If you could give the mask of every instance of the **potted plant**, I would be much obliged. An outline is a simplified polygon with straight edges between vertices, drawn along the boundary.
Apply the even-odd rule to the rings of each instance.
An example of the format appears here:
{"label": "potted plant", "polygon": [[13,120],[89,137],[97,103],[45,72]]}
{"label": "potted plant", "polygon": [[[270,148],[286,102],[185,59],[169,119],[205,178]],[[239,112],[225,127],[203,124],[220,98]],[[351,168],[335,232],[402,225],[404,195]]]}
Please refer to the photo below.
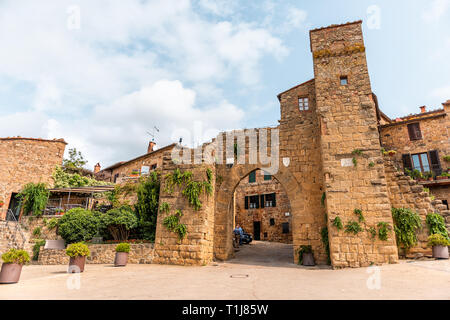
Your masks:
{"label": "potted plant", "polygon": [[392,157],[393,156],[398,152],[394,150],[389,150],[388,153],[388,155]]}
{"label": "potted plant", "polygon": [[433,173],[428,171],[423,174],[423,175],[425,179],[429,181],[433,181]]}
{"label": "potted plant", "polygon": [[4,203],[4,201],[2,200],[0,200],[0,208],[3,207]]}
{"label": "potted plant", "polygon": [[0,273],[0,284],[6,284],[17,283],[20,278],[22,266],[30,261],[30,257],[28,253],[24,250],[11,249],[1,256],[3,261],[2,267]]}
{"label": "potted plant", "polygon": [[299,260],[299,264],[303,265],[304,266],[315,266],[315,263],[312,249],[311,245],[301,245],[300,249],[298,250]]}
{"label": "potted plant", "polygon": [[130,249],[130,244],[128,243],[121,243],[116,246],[116,252],[115,259],[114,263],[115,267],[124,266],[126,266]]}
{"label": "potted plant", "polygon": [[432,247],[433,257],[437,259],[449,259],[449,255],[448,246],[450,246],[450,241],[441,234],[437,233],[438,234],[433,234],[429,236],[428,241],[428,245]]}
{"label": "potted plant", "polygon": [[448,172],[443,172],[441,175],[436,177],[438,181],[439,180],[444,180],[449,178],[450,174],[446,173]]}
{"label": "potted plant", "polygon": [[86,260],[86,256],[88,256],[91,254],[87,245],[81,242],[78,243],[70,244],[66,250],[66,254],[70,257],[69,265],[69,269],[68,272],[71,273],[76,273],[83,272],[84,270]]}

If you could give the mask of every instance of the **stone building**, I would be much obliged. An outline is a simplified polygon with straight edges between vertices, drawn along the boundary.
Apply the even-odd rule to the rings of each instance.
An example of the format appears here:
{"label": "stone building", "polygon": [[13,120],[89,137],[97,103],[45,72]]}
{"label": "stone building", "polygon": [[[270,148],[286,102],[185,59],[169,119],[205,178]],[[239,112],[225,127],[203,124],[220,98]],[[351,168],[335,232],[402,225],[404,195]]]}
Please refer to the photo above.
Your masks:
{"label": "stone building", "polygon": [[116,183],[120,183],[129,178],[133,178],[150,172],[162,166],[162,156],[165,151],[171,151],[175,144],[168,145],[157,150],[153,150],[156,144],[152,141],[150,141],[148,146],[147,153],[127,161],[122,161],[101,170],[99,162],[94,169],[96,179],[98,180]]}
{"label": "stone building", "polygon": [[235,223],[240,225],[245,231],[253,235],[253,240],[261,240],[273,242],[292,243],[292,218],[290,212],[289,200],[282,186],[275,178],[261,170],[255,170],[242,180],[236,188],[234,199],[235,211]]}
{"label": "stone building", "polygon": [[425,175],[428,173],[432,175],[431,179],[425,177],[419,183],[428,188],[435,197],[443,202],[448,207],[450,200],[450,180],[440,176],[445,172],[450,172],[450,164],[449,160],[446,156],[450,156],[450,100],[442,104],[443,108],[431,111],[427,111],[425,106],[420,107],[421,112],[392,120],[380,111],[379,113],[380,129],[380,135],[382,142],[382,146],[387,150],[393,150],[397,152],[392,158],[405,169],[410,171],[417,170]]}
{"label": "stone building", "polygon": [[50,140],[34,138],[10,137],[6,138],[0,138],[0,199],[5,203],[0,210],[0,218],[4,219],[9,208],[14,211],[18,206],[18,202],[14,197],[22,188],[26,184],[31,182],[35,183],[42,182],[46,183],[50,186],[52,183],[52,175],[53,171],[57,165],[62,165],[63,157],[65,149],[67,143],[62,139],[58,139]]}

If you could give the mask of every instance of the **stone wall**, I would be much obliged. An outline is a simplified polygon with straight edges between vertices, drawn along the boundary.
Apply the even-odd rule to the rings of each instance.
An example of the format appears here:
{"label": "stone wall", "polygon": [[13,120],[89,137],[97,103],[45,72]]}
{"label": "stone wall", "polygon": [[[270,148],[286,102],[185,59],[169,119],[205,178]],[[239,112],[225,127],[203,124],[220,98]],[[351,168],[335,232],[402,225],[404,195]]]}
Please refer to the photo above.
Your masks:
{"label": "stone wall", "polygon": [[[117,244],[91,244],[88,245],[91,255],[87,258],[86,263],[91,264],[114,264],[115,250]],[[130,251],[128,259],[128,264],[151,264],[153,259],[154,249],[154,244],[145,243],[143,244],[130,244]],[[42,265],[67,265],[69,262],[69,257],[66,255],[65,250],[57,249],[45,249],[41,246],[38,263]]]}
{"label": "stone wall", "polygon": [[[444,161],[443,157],[450,154],[450,104],[444,104],[444,108],[442,112],[432,113],[427,116],[419,114],[409,120],[398,123],[387,124],[380,127],[380,133],[383,147],[387,150],[394,150],[398,153],[393,157],[401,164],[403,154],[412,154],[425,153],[432,150],[437,150],[439,154],[440,162],[443,172],[450,166],[450,164]],[[423,139],[411,141],[409,135],[407,127],[409,123],[419,123]]]}
{"label": "stone wall", "polygon": [[5,204],[0,210],[0,219],[4,219],[10,202],[12,193],[18,193],[24,185],[30,182],[36,183],[41,182],[48,183],[50,186],[54,181],[50,178],[55,167],[62,164],[63,157],[66,144],[63,139],[57,140],[50,140],[26,138],[17,138],[0,138],[0,200],[3,200]]}
{"label": "stone wall", "polygon": [[[390,157],[385,157],[384,161],[390,201],[392,208],[407,208],[419,214],[421,219],[422,228],[417,234],[418,241],[417,245],[409,250],[408,254],[412,255],[416,254],[431,255],[431,248],[427,246],[429,231],[426,224],[426,215],[432,213],[438,213],[442,215],[446,221],[448,230],[450,231],[450,212],[446,206],[442,204],[442,200],[432,200],[429,192],[424,191],[424,187],[410,177],[404,174],[402,169],[398,167],[395,160]],[[401,249],[402,255],[406,254]]]}
{"label": "stone wall", "polygon": [[[354,212],[355,208],[362,210],[365,220],[364,229],[375,227],[381,222],[387,222],[392,229],[393,224],[383,162],[380,151],[381,147],[377,124],[376,109],[372,94],[367,65],[361,25],[361,21],[353,23],[314,30],[310,32],[312,54],[313,52],[317,110],[320,121],[321,134],[322,166],[325,179],[326,203],[327,208],[331,258],[334,267],[358,267],[367,266],[371,264],[396,263],[398,259],[395,236],[391,233],[387,241],[372,240],[368,231],[364,230],[355,235],[336,228],[331,223],[338,215],[344,224],[359,221]],[[342,77],[347,77],[347,84],[341,84]],[[355,150],[360,150],[362,154],[354,154]],[[357,161],[356,166],[352,161]]]}
{"label": "stone wall", "polygon": [[[249,183],[248,177],[245,177],[239,184],[236,189],[234,198],[235,200],[235,222],[241,226],[245,231],[251,234],[255,237],[254,222],[260,222],[260,240],[287,243],[292,243],[292,219],[291,210],[288,198],[280,183],[273,177],[269,180],[264,180],[264,174],[262,170],[256,170],[256,183]],[[276,194],[276,203],[275,207],[265,207],[253,208],[245,209],[245,196],[257,195],[260,201],[260,195],[272,194]],[[282,223],[289,223],[289,233],[283,233]],[[274,225],[270,224],[270,219],[274,219]],[[289,216],[284,215],[289,212]]]}
{"label": "stone wall", "polygon": [[[214,204],[214,193],[207,196],[204,192],[198,197],[202,203],[201,209],[197,211],[191,206],[186,198],[181,194],[182,190],[175,186],[173,193],[165,192],[166,175],[173,172],[174,168],[179,168],[183,173],[187,170],[193,173],[193,181],[206,181],[207,177],[206,172],[209,168],[215,177],[215,169],[214,165],[199,164],[185,164],[175,165],[172,161],[171,152],[165,152],[164,157],[159,204],[168,203],[170,207],[169,213],[159,211],[158,213],[155,243],[155,250],[154,263],[165,264],[202,265],[211,262],[213,258]],[[183,215],[180,219],[180,223],[184,224],[187,228],[187,236],[181,241],[177,234],[167,229],[163,224],[164,219],[169,215],[173,215],[177,209],[181,210]],[[213,188],[215,184],[215,178],[212,182]]]}

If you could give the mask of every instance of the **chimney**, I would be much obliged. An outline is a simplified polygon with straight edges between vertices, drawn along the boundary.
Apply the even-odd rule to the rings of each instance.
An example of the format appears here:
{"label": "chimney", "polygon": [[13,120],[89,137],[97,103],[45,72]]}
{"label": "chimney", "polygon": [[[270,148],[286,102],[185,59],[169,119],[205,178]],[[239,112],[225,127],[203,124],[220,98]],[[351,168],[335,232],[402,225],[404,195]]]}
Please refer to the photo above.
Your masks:
{"label": "chimney", "polygon": [[427,111],[426,110],[426,106],[422,106],[420,107],[421,113],[426,113]]}
{"label": "chimney", "polygon": [[154,148],[156,144],[154,141],[150,141],[148,147],[148,153],[150,153],[154,151]]}
{"label": "chimney", "polygon": [[94,174],[98,173],[101,169],[101,167],[100,163],[97,163],[94,168]]}

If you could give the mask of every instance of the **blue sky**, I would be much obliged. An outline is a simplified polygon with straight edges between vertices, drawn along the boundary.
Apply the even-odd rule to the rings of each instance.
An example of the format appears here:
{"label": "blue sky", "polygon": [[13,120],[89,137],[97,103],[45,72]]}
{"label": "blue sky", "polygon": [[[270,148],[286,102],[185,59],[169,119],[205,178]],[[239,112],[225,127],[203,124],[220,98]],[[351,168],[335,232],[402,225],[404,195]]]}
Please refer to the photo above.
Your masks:
{"label": "blue sky", "polygon": [[[89,161],[88,168],[99,162],[104,166],[145,153],[149,136],[146,132],[157,126],[160,130],[155,139],[161,147],[183,136],[186,143],[201,142],[211,137],[219,130],[276,125],[280,116],[277,94],[314,76],[309,45],[309,29],[362,19],[370,77],[373,91],[377,94],[382,109],[390,118],[418,112],[422,104],[434,110],[450,97],[450,0],[416,1],[257,1],[169,0],[164,2],[131,0],[127,1],[86,0],[26,2],[2,0],[0,4],[0,38],[3,48],[0,52],[0,136],[27,136],[49,138],[65,138],[69,145],[82,151]],[[193,129],[202,133],[194,137]]]}

